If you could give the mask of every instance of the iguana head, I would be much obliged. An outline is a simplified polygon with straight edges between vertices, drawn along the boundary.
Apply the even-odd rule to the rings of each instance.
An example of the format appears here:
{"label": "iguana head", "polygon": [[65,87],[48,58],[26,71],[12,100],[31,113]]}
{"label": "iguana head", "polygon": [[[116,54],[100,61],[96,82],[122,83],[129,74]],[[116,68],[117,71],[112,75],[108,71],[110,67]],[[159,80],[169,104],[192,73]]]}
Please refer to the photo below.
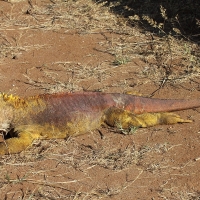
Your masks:
{"label": "iguana head", "polygon": [[0,133],[7,134],[11,128],[11,123],[13,119],[13,108],[12,106],[7,104],[2,97],[1,93],[0,96]]}

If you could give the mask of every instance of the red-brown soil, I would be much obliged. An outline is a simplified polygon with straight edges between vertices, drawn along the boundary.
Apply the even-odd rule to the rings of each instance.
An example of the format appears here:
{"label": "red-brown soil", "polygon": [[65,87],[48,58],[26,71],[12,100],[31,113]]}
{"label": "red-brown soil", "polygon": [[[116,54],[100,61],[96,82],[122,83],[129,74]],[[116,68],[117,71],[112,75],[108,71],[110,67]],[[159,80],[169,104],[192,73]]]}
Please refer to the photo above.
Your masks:
{"label": "red-brown soil", "polygon": [[[125,24],[124,20],[108,12],[106,8],[88,1],[69,1],[66,7],[64,1],[26,1],[15,3],[0,1],[0,16],[1,20],[0,33],[0,91],[21,96],[33,95],[43,93],[84,91],[123,92],[133,92],[148,96],[160,98],[181,98],[185,99],[200,98],[200,82],[198,78],[200,70],[193,65],[184,57],[180,47],[171,46],[175,49],[171,63],[171,76],[166,79],[166,68],[161,66],[168,66],[170,56],[161,47],[167,46],[165,42],[158,38],[152,41],[149,33],[121,24]],[[104,127],[81,136],[64,140],[35,141],[33,145],[25,151],[16,155],[8,155],[0,157],[0,197],[5,200],[16,199],[122,199],[126,200],[137,199],[145,200],[150,199],[200,199],[200,109],[176,112],[184,118],[192,119],[194,123],[159,126],[138,130],[133,134],[121,134],[121,130]],[[191,44],[192,49],[197,47]]]}

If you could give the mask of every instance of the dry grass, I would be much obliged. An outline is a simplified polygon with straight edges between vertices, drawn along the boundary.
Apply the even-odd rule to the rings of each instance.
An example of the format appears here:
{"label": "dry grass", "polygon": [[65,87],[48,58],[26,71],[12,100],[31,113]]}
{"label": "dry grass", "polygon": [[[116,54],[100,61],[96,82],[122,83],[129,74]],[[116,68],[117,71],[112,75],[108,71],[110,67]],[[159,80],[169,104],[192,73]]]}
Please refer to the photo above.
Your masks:
{"label": "dry grass", "polygon": [[[37,69],[33,68],[27,71],[27,74],[24,74],[25,78],[27,79],[26,84],[30,85],[30,89],[33,88],[38,88],[44,90],[45,92],[52,93],[63,91],[70,91],[70,92],[82,90],[90,90],[91,82],[89,85],[83,86],[84,82],[85,79],[97,82],[102,82],[106,79],[110,77],[109,73],[107,73],[110,69],[104,64],[103,63],[98,65],[94,67],[90,65],[85,65],[80,63],[68,62],[57,62],[47,66],[45,66],[37,67]],[[41,74],[41,78],[32,77],[31,74],[31,70],[36,70]]]}
{"label": "dry grass", "polygon": [[[37,68],[41,76],[35,78],[31,74],[31,70],[36,68],[30,68],[25,75],[26,81],[32,88],[38,88],[51,93],[65,90],[69,91],[86,90],[99,90],[103,91],[111,87],[127,87],[131,82],[127,81],[134,75],[127,75],[126,83],[119,81],[106,86],[101,83],[111,79],[115,74],[114,70],[120,65],[130,65],[135,66],[135,61],[140,60],[142,64],[138,68],[137,72],[134,77],[139,78],[137,84],[141,84],[146,77],[146,83],[153,82],[160,85],[181,83],[185,81],[193,81],[200,76],[199,48],[195,43],[166,34],[163,28],[151,18],[144,18],[153,26],[159,26],[164,36],[160,37],[151,32],[145,32],[138,28],[133,28],[127,24],[132,18],[126,19],[111,12],[111,6],[106,8],[105,3],[97,4],[90,0],[68,1],[57,0],[45,2],[38,5],[31,0],[23,10],[17,10],[17,4],[12,4],[12,9],[6,13],[1,13],[0,21],[1,25],[0,30],[0,64],[7,57],[14,58],[24,52],[28,52],[34,49],[45,48],[41,45],[30,46],[21,44],[21,38],[30,30],[63,32],[70,35],[72,31],[78,34],[102,34],[105,38],[100,44],[99,52],[105,52],[113,56],[113,60],[95,65],[91,65],[83,63],[67,62],[58,61],[54,63],[48,63]],[[0,186],[1,191],[16,185],[16,190],[12,190],[5,195],[5,199],[9,199],[16,194],[22,199],[102,199],[115,198],[118,194],[122,194],[137,181],[142,185],[142,181],[149,177],[152,178],[164,176],[172,171],[172,163],[168,160],[158,158],[167,156],[168,152],[177,148],[183,144],[173,145],[166,143],[144,146],[135,144],[132,136],[128,136],[130,141],[122,148],[119,143],[115,144],[111,139],[95,140],[100,136],[91,134],[91,143],[84,143],[71,138],[65,141],[52,140],[51,142],[43,141],[38,141],[33,144],[34,150],[28,150],[18,155],[1,157]],[[173,188],[165,182],[156,192],[160,199],[167,199],[198,200],[200,196],[199,191],[189,191],[184,188]],[[119,175],[123,180],[121,184],[110,185],[103,182],[98,182],[96,167],[103,173]],[[99,82],[100,86],[83,86],[85,77],[92,82]],[[11,32],[17,30],[19,34],[12,37],[7,36],[7,32]],[[114,37],[108,37],[107,33],[113,33]],[[120,141],[126,142],[120,134]],[[150,183],[144,187],[152,187]],[[28,189],[21,189],[21,185]],[[197,165],[198,160],[192,165]],[[57,153],[56,147],[60,147]],[[16,176],[20,170],[20,176]],[[91,182],[97,184],[91,186]],[[44,165],[48,162],[48,166]]]}
{"label": "dry grass", "polygon": [[[7,193],[8,199],[13,194],[18,194],[24,199],[55,199],[59,198],[76,199],[100,199],[116,197],[130,187],[137,181],[143,181],[146,177],[146,173],[152,174],[152,176],[165,176],[166,173],[173,171],[173,166],[167,165],[167,161],[157,161],[156,157],[165,154],[169,151],[174,150],[182,144],[173,146],[166,143],[149,146],[136,146],[133,141],[126,147],[113,146],[113,141],[109,139],[109,135],[104,135],[105,139],[97,141],[98,134],[94,132],[91,136],[93,143],[89,144],[85,144],[72,138],[65,141],[52,140],[51,143],[45,141],[33,143],[34,150],[28,149],[21,154],[10,157],[5,156],[1,163],[2,167],[0,173],[0,180],[1,190],[13,185],[18,186],[23,185],[33,189],[21,190],[12,190]],[[167,183],[160,186],[158,193],[160,198],[166,198],[171,197],[186,200],[197,200],[199,196],[198,192],[191,192],[178,188],[168,188]],[[123,178],[122,183],[115,186],[103,184],[100,181],[96,186],[95,182],[99,179],[95,169],[100,169],[102,173],[111,172]],[[20,176],[12,175],[9,169],[16,168],[13,172],[21,170]],[[131,166],[135,172],[129,171]],[[56,148],[59,144],[59,149],[56,153]],[[182,171],[184,167],[180,167],[178,170]],[[46,163],[51,164],[47,169]],[[154,158],[150,158],[153,154]]]}
{"label": "dry grass", "polygon": [[[71,30],[75,31],[80,34],[95,34],[100,33],[105,36],[105,41],[101,42],[101,49],[96,49],[99,51],[108,53],[114,56],[114,60],[107,64],[112,65],[118,65],[130,63],[134,63],[135,59],[141,59],[143,62],[143,66],[140,66],[139,76],[148,78],[156,83],[162,84],[168,82],[172,84],[179,83],[189,80],[193,81],[197,77],[199,77],[200,73],[199,47],[197,45],[182,39],[177,39],[171,35],[167,34],[161,25],[146,15],[145,19],[151,26],[159,28],[165,36],[161,37],[161,38],[152,33],[141,34],[141,30],[134,29],[126,24],[131,19],[124,19],[121,17],[116,18],[116,16],[110,12],[110,7],[104,7],[105,3],[97,4],[93,3],[91,0],[83,1],[70,1],[72,0],[66,2],[60,1],[45,3],[39,6],[29,2],[29,7],[21,11],[19,15],[14,15],[16,5],[18,4],[13,4],[12,10],[1,17],[1,48],[0,57],[2,58],[9,55],[13,58],[17,55],[24,51],[29,51],[34,48],[35,49],[44,48],[44,45],[30,46],[20,46],[20,39],[26,30],[32,29],[45,31],[49,30],[54,31],[63,31],[67,33]],[[12,38],[7,38],[5,31],[11,31],[14,30],[21,30],[20,34]],[[165,9],[161,6],[160,10],[162,17],[168,19]],[[117,36],[113,38],[108,38],[105,33],[109,32],[117,34]]]}

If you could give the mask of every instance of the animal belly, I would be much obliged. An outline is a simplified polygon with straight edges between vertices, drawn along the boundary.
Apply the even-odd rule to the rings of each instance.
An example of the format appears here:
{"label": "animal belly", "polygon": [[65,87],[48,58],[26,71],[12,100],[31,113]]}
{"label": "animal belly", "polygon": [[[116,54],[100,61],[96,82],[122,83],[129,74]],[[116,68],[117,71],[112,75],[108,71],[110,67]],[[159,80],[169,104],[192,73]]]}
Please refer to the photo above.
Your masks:
{"label": "animal belly", "polygon": [[71,119],[66,121],[66,129],[69,135],[77,136],[78,135],[83,134],[87,132],[95,129],[99,127],[102,123],[102,114],[100,113],[92,112],[94,113],[88,112],[90,113],[83,112],[85,113],[80,112],[82,113],[74,113],[70,116],[72,117]]}
{"label": "animal belly", "polygon": [[31,130],[32,134],[34,131],[41,135],[42,137],[47,138],[64,138],[71,135],[75,136],[86,133],[87,132],[91,130],[93,130],[97,128],[101,125],[102,121],[103,112],[95,111],[96,112],[86,111],[71,111],[66,113],[64,112],[58,113],[44,112],[38,113],[35,117],[34,115],[27,121],[23,121],[20,125],[20,127],[23,127],[23,130],[27,129]]}

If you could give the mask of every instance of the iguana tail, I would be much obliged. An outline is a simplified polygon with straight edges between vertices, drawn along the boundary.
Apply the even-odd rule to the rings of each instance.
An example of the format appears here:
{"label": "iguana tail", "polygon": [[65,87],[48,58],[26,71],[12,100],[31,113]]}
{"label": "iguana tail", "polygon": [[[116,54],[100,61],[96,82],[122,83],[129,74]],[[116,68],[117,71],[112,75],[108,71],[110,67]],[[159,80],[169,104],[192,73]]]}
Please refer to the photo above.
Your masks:
{"label": "iguana tail", "polygon": [[137,96],[121,94],[111,94],[111,95],[116,107],[123,108],[124,110],[128,110],[136,114],[146,113],[159,112],[168,112],[182,110],[200,107],[200,99],[187,100],[181,99],[158,99],[148,98]]}

